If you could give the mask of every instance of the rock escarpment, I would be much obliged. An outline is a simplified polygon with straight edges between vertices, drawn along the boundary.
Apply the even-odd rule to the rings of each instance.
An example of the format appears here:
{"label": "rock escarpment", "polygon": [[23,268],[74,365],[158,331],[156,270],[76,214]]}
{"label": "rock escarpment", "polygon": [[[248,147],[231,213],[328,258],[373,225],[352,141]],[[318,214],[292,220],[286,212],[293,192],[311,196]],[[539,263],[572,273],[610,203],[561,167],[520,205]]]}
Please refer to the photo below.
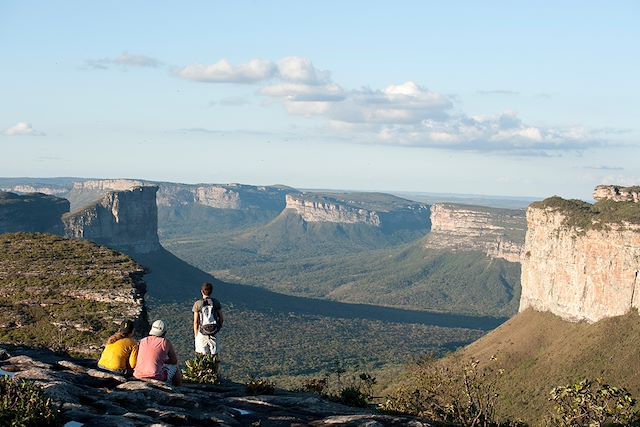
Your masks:
{"label": "rock escarpment", "polygon": [[298,194],[286,194],[286,212],[298,215],[305,221],[309,223],[330,223],[350,225],[357,224],[362,224],[390,231],[395,231],[401,229],[429,229],[429,211],[428,207],[419,203],[387,195],[372,193],[348,193],[342,194],[300,193]]}
{"label": "rock escarpment", "polygon": [[531,205],[527,212],[527,232],[522,267],[522,294],[520,304],[520,312],[530,307],[539,311],[549,311],[567,320],[594,322],[604,318],[621,315],[640,305],[640,204],[631,202],[616,202],[616,194],[592,205],[581,201],[565,200],[555,197]]}
{"label": "rock escarpment", "polygon": [[143,186],[121,191],[111,191],[94,204],[63,216],[66,237],[85,239],[130,253],[149,253],[160,249],[157,233],[157,217],[156,194],[158,187],[152,186]]}
{"label": "rock escarpment", "polygon": [[361,223],[379,227],[381,223],[379,215],[374,211],[369,211],[340,204],[335,201],[325,200],[306,200],[300,197],[286,195],[286,208],[291,210],[298,214],[307,222],[328,222],[348,224],[352,224]]}
{"label": "rock escarpment", "polygon": [[426,248],[437,249],[445,249],[455,251],[480,251],[493,258],[501,258],[511,262],[520,262],[521,255],[525,232],[525,217],[523,211],[481,207],[453,204],[436,204],[431,207],[431,232],[427,237],[424,244]]}
{"label": "rock escarpment", "polygon": [[39,193],[32,193],[24,195],[20,195],[9,192],[0,192],[0,233],[8,233],[20,231],[49,233],[61,235],[65,231],[61,218],[63,214],[69,211],[69,202],[64,199]]}
{"label": "rock escarpment", "polygon": [[129,258],[106,248],[84,241],[71,240],[44,234],[17,233],[0,235],[0,331],[0,342],[37,346],[93,355],[99,352],[106,338],[115,331],[122,320],[133,319],[138,333],[143,334],[149,330],[143,296],[146,291],[146,286],[142,278],[145,271]]}

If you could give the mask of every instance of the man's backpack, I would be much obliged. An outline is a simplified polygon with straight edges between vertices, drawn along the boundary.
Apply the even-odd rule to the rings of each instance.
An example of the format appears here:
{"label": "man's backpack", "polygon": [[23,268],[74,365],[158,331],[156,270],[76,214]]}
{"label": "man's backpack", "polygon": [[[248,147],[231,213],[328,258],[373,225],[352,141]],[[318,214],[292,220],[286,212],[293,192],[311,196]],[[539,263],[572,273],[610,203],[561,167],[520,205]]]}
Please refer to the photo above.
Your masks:
{"label": "man's backpack", "polygon": [[201,321],[199,331],[204,335],[215,335],[220,329],[218,314],[217,310],[215,309],[213,301],[208,298],[203,301],[203,305],[200,311],[200,319]]}

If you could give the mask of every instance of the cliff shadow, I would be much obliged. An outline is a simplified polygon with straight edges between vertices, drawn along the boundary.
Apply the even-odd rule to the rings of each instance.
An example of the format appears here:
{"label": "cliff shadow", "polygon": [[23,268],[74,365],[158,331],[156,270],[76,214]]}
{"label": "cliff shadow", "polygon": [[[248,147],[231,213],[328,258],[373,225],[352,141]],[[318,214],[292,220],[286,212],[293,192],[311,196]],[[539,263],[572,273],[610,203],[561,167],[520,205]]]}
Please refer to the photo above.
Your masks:
{"label": "cliff shadow", "polygon": [[214,284],[214,295],[224,304],[231,304],[237,307],[263,312],[290,313],[348,319],[366,319],[400,323],[416,323],[444,327],[455,327],[486,330],[494,329],[508,318],[463,315],[401,309],[363,304],[351,304],[332,301],[279,294],[259,287],[224,282],[182,260],[162,247],[161,250],[145,254],[130,254],[134,259],[149,270],[144,279],[147,283],[147,295],[157,303],[189,303],[200,298],[200,285],[206,281]]}

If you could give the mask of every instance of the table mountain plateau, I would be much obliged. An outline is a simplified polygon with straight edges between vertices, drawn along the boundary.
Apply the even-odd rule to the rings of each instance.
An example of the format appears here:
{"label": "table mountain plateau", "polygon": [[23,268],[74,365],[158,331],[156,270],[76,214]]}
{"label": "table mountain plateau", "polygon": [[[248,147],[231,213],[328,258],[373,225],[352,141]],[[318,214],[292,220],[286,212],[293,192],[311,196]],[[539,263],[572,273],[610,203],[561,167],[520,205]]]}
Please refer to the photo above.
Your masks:
{"label": "table mountain plateau", "polygon": [[69,202],[64,199],[53,196],[40,193],[29,193],[24,195],[20,195],[9,192],[0,192],[0,233],[7,233],[19,231],[40,232],[62,235],[64,231],[64,226],[61,220],[62,215],[69,211]]}
{"label": "table mountain plateau", "polygon": [[470,360],[480,360],[484,365],[493,364],[505,373],[497,378],[497,392],[500,396],[499,413],[511,419],[521,418],[533,425],[542,425],[552,409],[548,398],[552,387],[576,383],[584,378],[603,378],[606,383],[627,388],[636,397],[640,396],[640,375],[637,370],[640,360],[637,349],[640,344],[640,324],[638,314],[638,292],[640,264],[640,204],[635,196],[638,187],[598,186],[594,193],[595,204],[553,197],[533,204],[527,210],[527,230],[522,260],[522,294],[520,302],[520,313],[498,328],[460,352],[446,359],[443,363],[455,364]]}

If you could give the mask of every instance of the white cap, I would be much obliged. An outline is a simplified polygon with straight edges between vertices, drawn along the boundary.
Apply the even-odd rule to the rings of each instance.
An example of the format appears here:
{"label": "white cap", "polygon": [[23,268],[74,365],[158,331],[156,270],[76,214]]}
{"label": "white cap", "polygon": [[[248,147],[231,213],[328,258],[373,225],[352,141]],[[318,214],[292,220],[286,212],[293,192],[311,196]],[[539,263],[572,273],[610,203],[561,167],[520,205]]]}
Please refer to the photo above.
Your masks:
{"label": "white cap", "polygon": [[166,331],[165,323],[161,320],[157,320],[153,322],[149,335],[158,336],[160,336],[159,337],[164,335]]}

